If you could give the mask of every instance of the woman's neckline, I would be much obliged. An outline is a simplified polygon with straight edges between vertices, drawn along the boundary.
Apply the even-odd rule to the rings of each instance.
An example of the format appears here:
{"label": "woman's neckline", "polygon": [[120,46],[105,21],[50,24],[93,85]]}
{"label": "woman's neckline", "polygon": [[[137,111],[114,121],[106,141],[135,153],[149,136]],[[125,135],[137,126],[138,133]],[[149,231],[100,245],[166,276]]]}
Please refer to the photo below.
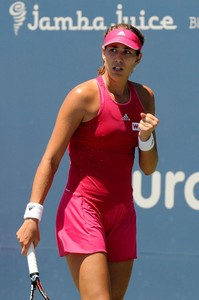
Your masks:
{"label": "woman's neckline", "polygon": [[109,90],[107,86],[103,75],[102,78],[102,79],[106,89],[112,100],[114,102],[119,105],[124,105],[128,104],[131,100],[131,91],[129,81],[127,81],[128,97],[126,95],[126,99],[124,100],[122,100],[122,97],[124,96],[119,96],[117,99],[117,95],[116,95],[110,91]]}

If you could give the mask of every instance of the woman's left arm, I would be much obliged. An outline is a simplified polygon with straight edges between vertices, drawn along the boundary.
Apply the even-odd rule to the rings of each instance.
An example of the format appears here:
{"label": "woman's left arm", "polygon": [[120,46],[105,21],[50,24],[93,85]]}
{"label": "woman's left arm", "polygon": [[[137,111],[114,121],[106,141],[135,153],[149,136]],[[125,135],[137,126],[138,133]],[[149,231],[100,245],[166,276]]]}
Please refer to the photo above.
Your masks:
{"label": "woman's left arm", "polygon": [[155,115],[155,102],[154,95],[153,91],[149,88],[145,86],[140,86],[139,95],[145,111],[141,113],[141,119],[139,125],[139,162],[140,169],[144,172],[145,175],[149,175],[153,173],[157,167],[158,159],[158,155],[156,139],[155,130],[159,122],[158,118]]}

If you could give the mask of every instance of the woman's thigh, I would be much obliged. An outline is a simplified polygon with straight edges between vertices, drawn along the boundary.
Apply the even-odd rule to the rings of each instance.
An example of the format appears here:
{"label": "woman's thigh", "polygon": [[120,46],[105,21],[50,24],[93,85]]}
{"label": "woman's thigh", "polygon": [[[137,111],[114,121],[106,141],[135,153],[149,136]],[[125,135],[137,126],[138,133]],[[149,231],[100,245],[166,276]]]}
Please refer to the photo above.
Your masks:
{"label": "woman's thigh", "polygon": [[129,282],[131,277],[133,266],[133,264],[134,260],[126,260],[128,261],[118,262],[109,262],[109,270],[111,286],[111,290],[112,300],[120,300],[124,299],[124,296],[127,290]]}
{"label": "woman's thigh", "polygon": [[110,282],[109,271],[106,254],[101,252],[91,254],[68,254],[66,257],[69,268],[75,284],[79,291],[81,296],[81,300],[97,300],[101,299],[106,300],[111,300],[111,291]]}

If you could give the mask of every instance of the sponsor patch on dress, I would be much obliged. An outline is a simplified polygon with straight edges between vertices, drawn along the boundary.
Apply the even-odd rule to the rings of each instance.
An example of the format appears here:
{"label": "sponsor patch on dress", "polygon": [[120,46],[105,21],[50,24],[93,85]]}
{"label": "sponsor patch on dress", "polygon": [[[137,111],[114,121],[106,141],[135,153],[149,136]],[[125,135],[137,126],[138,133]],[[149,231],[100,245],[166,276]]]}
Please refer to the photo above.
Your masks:
{"label": "sponsor patch on dress", "polygon": [[137,122],[132,122],[132,130],[135,131],[139,131],[139,123]]}

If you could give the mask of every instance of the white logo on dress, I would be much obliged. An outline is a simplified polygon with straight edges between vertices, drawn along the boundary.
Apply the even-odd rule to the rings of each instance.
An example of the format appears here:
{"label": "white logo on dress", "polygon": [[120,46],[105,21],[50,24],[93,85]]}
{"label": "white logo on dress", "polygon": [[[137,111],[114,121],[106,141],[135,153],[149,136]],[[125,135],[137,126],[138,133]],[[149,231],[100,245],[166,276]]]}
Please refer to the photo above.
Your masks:
{"label": "white logo on dress", "polygon": [[122,118],[122,120],[126,121],[130,121],[130,119],[126,113]]}
{"label": "white logo on dress", "polygon": [[20,28],[23,24],[24,20],[26,19],[26,15],[27,13],[26,8],[24,3],[20,1],[14,3],[10,6],[9,13],[13,16],[14,22],[13,26],[14,28],[14,32],[17,37],[18,33],[18,32]]}

